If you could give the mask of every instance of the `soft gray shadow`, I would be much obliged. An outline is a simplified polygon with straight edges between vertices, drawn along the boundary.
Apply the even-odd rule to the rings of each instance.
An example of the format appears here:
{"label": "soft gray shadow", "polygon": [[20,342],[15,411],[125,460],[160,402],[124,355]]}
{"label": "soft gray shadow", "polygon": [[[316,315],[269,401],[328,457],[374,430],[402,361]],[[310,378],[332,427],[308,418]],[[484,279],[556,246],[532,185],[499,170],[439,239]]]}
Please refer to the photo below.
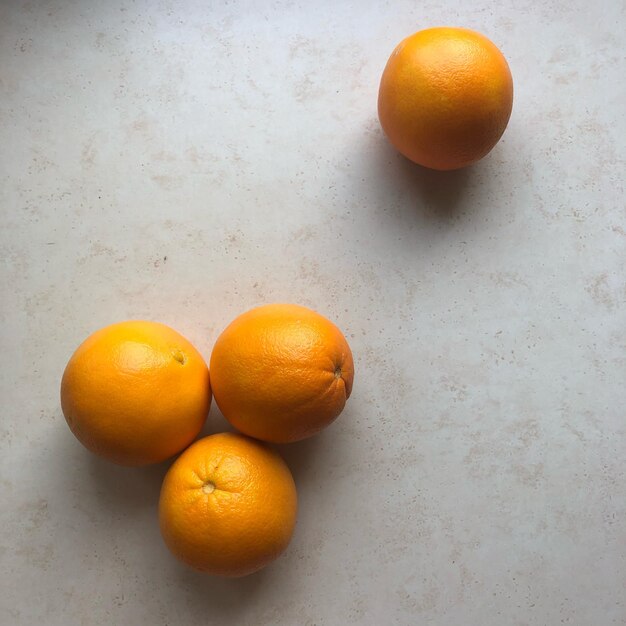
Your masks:
{"label": "soft gray shadow", "polygon": [[403,156],[396,160],[397,171],[396,175],[401,179],[401,183],[412,189],[416,202],[416,208],[422,210],[425,217],[447,220],[461,213],[464,205],[463,200],[464,194],[472,180],[472,172],[471,168],[449,171],[438,171],[425,168],[411,162]]}
{"label": "soft gray shadow", "polygon": [[224,417],[213,398],[211,405],[209,414],[201,432],[198,437],[198,439],[214,434],[224,432],[237,432]]}
{"label": "soft gray shadow", "polygon": [[298,489],[315,477],[315,473],[319,469],[317,465],[317,457],[330,447],[331,439],[327,429],[310,438],[289,444],[282,444],[273,446],[285,460],[291,471]]}
{"label": "soft gray shadow", "polygon": [[56,423],[54,452],[51,456],[50,473],[58,483],[56,488],[79,493],[83,511],[93,508],[94,515],[103,510],[114,512],[121,515],[138,514],[147,509],[154,509],[158,500],[161,484],[167,470],[174,459],[170,459],[160,464],[143,467],[124,467],[112,463],[91,453],[72,435],[59,410],[55,418]]}
{"label": "soft gray shadow", "polygon": [[426,168],[412,162],[396,151],[381,131],[372,149],[372,166],[378,171],[377,180],[384,178],[390,197],[402,197],[407,208],[415,210],[422,218],[445,222],[462,214],[466,205],[465,200],[467,192],[475,182],[478,164],[457,170],[447,171],[439,171]]}
{"label": "soft gray shadow", "polygon": [[267,567],[253,574],[239,578],[224,578],[197,572],[182,564],[175,563],[172,569],[177,568],[174,579],[177,587],[185,592],[187,596],[188,608],[199,619],[209,619],[209,623],[215,623],[237,624],[237,616],[254,602],[255,598],[263,589],[271,586],[270,582],[272,570],[278,563],[271,564]]}
{"label": "soft gray shadow", "polygon": [[446,233],[485,218],[486,214],[496,210],[491,190],[497,188],[497,180],[509,170],[496,167],[495,155],[489,155],[484,159],[466,168],[449,171],[430,170],[411,162],[399,153],[389,142],[379,128],[360,137],[355,146],[351,146],[351,156],[357,163],[358,176],[353,173],[350,179],[353,185],[350,208],[366,212],[377,224],[381,224],[386,236],[394,232],[408,235],[411,241],[438,241]]}
{"label": "soft gray shadow", "polygon": [[146,509],[155,509],[158,501],[162,482],[165,475],[174,458],[159,464],[143,467],[124,467],[113,464],[89,453],[85,459],[86,473],[92,484],[93,493],[97,498],[99,506],[126,515],[132,515]]}

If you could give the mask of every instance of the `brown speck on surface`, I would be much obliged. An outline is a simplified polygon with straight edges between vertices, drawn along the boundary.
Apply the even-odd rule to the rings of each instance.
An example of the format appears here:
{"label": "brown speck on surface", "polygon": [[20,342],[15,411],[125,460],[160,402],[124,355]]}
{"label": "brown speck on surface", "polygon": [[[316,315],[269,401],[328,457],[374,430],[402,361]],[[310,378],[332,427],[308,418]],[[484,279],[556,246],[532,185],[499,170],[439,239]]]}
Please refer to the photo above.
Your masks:
{"label": "brown speck on surface", "polygon": [[[606,272],[602,272],[589,281],[586,288],[587,292],[591,295],[594,301],[610,310],[616,307],[621,299],[626,302],[626,280],[623,276],[614,278]],[[621,285],[621,293],[620,292],[620,283]]]}

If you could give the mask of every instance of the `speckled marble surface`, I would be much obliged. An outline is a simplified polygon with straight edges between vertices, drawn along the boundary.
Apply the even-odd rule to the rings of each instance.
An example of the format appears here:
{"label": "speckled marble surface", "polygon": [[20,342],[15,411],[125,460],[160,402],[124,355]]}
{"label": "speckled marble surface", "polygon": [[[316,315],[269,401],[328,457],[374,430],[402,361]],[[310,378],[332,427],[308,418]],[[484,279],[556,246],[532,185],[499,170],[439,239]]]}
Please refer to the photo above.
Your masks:
{"label": "speckled marble surface", "polygon": [[[621,2],[356,2],[228,2],[6,0],[0,3],[0,155],[2,330],[0,469],[1,625],[193,624],[407,624],[506,626],[626,624],[626,282],[626,216],[624,210],[625,3]],[[350,340],[356,359],[355,388],[345,413],[315,440],[281,448],[294,474],[300,493],[299,523],[289,551],[271,567],[245,580],[224,581],[195,574],[169,556],[159,537],[155,506],[166,465],[140,470],[117,468],[90,456],[72,437],[59,410],[59,376],[75,346],[97,327],[129,317],[167,322],[193,340],[207,358],[220,328],[253,304],[294,300],[333,318]],[[495,40],[509,60],[517,89],[512,119],[501,143],[483,162],[464,172],[440,174],[413,167],[387,146],[376,119],[377,85],[387,57],[399,39],[419,28],[441,24],[473,27]],[[205,433],[225,428],[214,406]]]}

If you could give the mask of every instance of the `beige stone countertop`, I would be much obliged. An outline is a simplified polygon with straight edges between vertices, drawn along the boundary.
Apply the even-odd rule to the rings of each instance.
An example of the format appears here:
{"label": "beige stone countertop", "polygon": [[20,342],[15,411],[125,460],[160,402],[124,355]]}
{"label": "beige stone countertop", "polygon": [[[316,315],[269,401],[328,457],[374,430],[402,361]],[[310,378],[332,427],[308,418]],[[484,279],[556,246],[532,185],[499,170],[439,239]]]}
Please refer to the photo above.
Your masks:
{"label": "beige stone countertop", "polygon": [[[3,0],[0,4],[0,245],[1,254],[0,587],[0,625],[271,625],[604,626],[626,624],[626,369],[625,56],[626,6],[623,2],[358,1]],[[241,580],[221,580],[190,571],[171,556],[160,538],[155,507],[167,463],[146,469],[123,469],[91,456],[72,436],[59,409],[59,382],[68,357],[85,336],[107,323],[141,317],[169,324],[192,340],[208,360],[214,339],[231,319],[254,305],[278,301],[299,302],[328,316],[344,331],[355,354],[354,392],[340,418],[317,438],[280,448],[298,483],[300,506],[296,532],[287,553],[264,571]],[[515,82],[514,110],[504,138],[487,158],[467,170],[442,174],[413,166],[388,145],[375,114],[379,77],[394,46],[412,31],[435,25],[467,26],[485,33],[507,56]],[[213,404],[204,433],[222,431],[227,425]]]}

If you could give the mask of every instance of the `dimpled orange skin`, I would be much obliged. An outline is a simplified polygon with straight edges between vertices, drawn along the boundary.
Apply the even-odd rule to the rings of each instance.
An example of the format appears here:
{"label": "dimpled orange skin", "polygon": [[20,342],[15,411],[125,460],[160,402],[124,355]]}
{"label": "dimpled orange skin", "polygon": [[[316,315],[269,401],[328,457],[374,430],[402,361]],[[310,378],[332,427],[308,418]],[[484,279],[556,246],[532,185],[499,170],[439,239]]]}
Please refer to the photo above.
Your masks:
{"label": "dimpled orange skin", "polygon": [[465,167],[484,157],[496,144],[505,130],[511,114],[513,98],[513,82],[507,61],[497,47],[486,37],[469,29],[440,27],[420,31],[406,38],[394,50],[384,70],[379,88],[378,111],[381,124],[391,143],[405,156],[416,163],[436,170],[450,170]]}
{"label": "dimpled orange skin", "polygon": [[213,393],[220,410],[232,425],[245,434],[273,443],[288,443],[312,436],[329,424],[341,413],[351,392],[354,373],[354,364],[350,349],[341,331],[327,319],[306,307],[290,304],[270,304],[253,309],[239,316],[224,330],[215,343],[210,360]]}
{"label": "dimpled orange skin", "polygon": [[173,554],[192,567],[206,573],[231,577],[244,576],[261,569],[279,556],[289,544],[295,525],[297,510],[297,497],[295,485],[289,469],[280,456],[264,444],[239,434],[221,433],[201,439],[188,448],[169,469],[162,486],[159,504],[159,520],[164,541]]}
{"label": "dimpled orange skin", "polygon": [[200,432],[209,411],[211,396],[208,368],[201,355],[184,337],[166,325],[144,321],[129,321],[108,326],[95,332],[80,345],[68,362],[61,382],[61,405],[69,427],[82,444],[96,454],[120,465],[139,466],[160,462],[188,446]]}

